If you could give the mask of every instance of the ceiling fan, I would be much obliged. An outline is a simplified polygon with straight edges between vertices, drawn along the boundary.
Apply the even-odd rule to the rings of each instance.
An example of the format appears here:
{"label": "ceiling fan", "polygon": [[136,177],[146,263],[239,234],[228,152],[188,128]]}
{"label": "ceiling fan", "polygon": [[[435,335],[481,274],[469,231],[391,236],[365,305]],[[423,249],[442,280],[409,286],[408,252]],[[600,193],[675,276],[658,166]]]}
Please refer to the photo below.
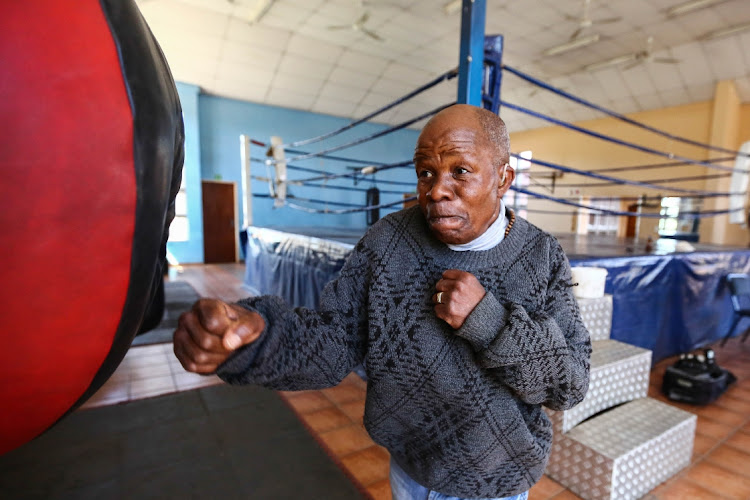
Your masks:
{"label": "ceiling fan", "polygon": [[593,71],[609,67],[616,66],[628,63],[622,70],[627,70],[642,64],[650,63],[677,64],[681,62],[681,60],[669,57],[655,57],[652,52],[653,44],[653,37],[649,36],[647,40],[646,48],[640,51],[616,57],[597,63],[586,65],[582,69],[586,71]]}
{"label": "ceiling fan", "polygon": [[356,32],[360,32],[373,39],[379,41],[384,41],[384,39],[376,33],[372,31],[365,27],[365,23],[369,20],[369,12],[364,12],[360,17],[350,24],[344,25],[338,25],[328,26],[328,30],[333,30],[350,29]]}
{"label": "ceiling fan", "polygon": [[578,22],[578,29],[571,35],[570,40],[574,40],[578,38],[584,30],[594,25],[609,24],[617,22],[621,20],[621,17],[615,17],[599,19],[595,20],[590,17],[590,12],[591,0],[583,0],[583,12],[581,17],[577,17],[565,14],[566,19]]}

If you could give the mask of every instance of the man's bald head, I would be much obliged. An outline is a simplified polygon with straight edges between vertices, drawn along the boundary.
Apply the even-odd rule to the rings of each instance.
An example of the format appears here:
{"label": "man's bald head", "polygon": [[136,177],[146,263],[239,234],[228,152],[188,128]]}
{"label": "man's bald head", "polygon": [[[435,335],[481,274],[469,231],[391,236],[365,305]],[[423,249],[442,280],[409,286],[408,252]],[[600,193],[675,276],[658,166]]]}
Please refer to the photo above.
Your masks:
{"label": "man's bald head", "polygon": [[424,129],[430,128],[431,123],[444,120],[456,121],[457,120],[470,120],[475,122],[478,130],[482,133],[492,151],[492,162],[494,166],[501,167],[509,162],[510,142],[506,126],[503,120],[496,114],[488,110],[475,106],[464,104],[456,104],[441,111],[431,118],[425,126]]}
{"label": "man's bald head", "polygon": [[496,114],[483,108],[476,107],[472,107],[482,130],[488,141],[494,149],[493,159],[496,166],[502,166],[509,162],[510,142],[506,126],[503,120]]}

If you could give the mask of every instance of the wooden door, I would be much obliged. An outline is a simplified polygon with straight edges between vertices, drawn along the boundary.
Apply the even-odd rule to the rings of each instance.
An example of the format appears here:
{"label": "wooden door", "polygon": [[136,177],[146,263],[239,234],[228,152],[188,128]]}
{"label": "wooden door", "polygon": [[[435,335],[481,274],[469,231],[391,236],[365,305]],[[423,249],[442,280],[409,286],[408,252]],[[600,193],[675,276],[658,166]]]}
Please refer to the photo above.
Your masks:
{"label": "wooden door", "polygon": [[[633,238],[636,236],[635,233],[637,217],[635,216],[627,216],[627,220],[625,237],[628,238]],[[632,212],[636,212],[638,209],[638,203],[632,204],[627,207],[627,211]]]}
{"label": "wooden door", "polygon": [[202,180],[203,218],[204,263],[237,262],[238,256],[239,236],[236,223],[237,219],[236,184],[231,182]]}

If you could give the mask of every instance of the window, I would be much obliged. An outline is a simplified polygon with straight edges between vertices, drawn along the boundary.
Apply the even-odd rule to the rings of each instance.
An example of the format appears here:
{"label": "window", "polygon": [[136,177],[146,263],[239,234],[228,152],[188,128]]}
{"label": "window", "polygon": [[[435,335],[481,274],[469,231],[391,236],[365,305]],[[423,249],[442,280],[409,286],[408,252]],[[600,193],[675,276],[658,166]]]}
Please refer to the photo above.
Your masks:
{"label": "window", "polygon": [[[587,229],[589,233],[602,234],[617,234],[619,223],[618,216],[606,212],[590,211],[589,216],[588,225]],[[594,198],[589,203],[590,206],[595,208],[612,211],[620,211],[620,198]]]}
{"label": "window", "polygon": [[658,229],[659,236],[689,239],[697,241],[699,219],[695,219],[680,217],[680,213],[701,211],[702,205],[702,200],[697,198],[664,197],[661,201],[660,219]]}
{"label": "window", "polygon": [[[515,170],[516,175],[513,185],[520,188],[527,188],[530,183],[529,173],[531,164],[532,155],[532,151],[528,150],[517,155],[521,158],[511,157],[509,162],[511,167]],[[527,218],[528,198],[527,194],[509,190],[504,197],[504,203],[518,215]]]}
{"label": "window", "polygon": [[187,200],[185,176],[183,172],[179,191],[176,196],[175,203],[175,216],[170,226],[169,233],[169,241],[189,241],[189,225],[187,213]]}

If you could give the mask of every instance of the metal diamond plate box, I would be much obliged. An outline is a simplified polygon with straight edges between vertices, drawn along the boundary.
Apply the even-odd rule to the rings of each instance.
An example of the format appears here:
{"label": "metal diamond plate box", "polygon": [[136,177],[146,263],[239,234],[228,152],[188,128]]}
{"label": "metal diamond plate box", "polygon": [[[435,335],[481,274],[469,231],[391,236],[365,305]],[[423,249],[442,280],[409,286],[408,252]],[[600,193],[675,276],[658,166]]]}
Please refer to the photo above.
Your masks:
{"label": "metal diamond plate box", "polygon": [[570,410],[563,412],[561,432],[567,432],[585,419],[601,411],[622,403],[646,396],[648,391],[651,363],[651,351],[614,340],[602,340],[592,342],[592,351],[589,388],[585,400]]}
{"label": "metal diamond plate box", "polygon": [[580,298],[577,299],[582,319],[591,336],[591,341],[608,339],[610,335],[613,304],[611,295],[604,295],[603,297],[594,299]]}
{"label": "metal diamond plate box", "polygon": [[566,434],[556,435],[551,459],[547,471],[549,475],[566,486],[584,499],[638,499],[689,464],[692,453],[695,428],[697,419],[695,415],[650,398],[641,398],[613,409],[581,424]]}

